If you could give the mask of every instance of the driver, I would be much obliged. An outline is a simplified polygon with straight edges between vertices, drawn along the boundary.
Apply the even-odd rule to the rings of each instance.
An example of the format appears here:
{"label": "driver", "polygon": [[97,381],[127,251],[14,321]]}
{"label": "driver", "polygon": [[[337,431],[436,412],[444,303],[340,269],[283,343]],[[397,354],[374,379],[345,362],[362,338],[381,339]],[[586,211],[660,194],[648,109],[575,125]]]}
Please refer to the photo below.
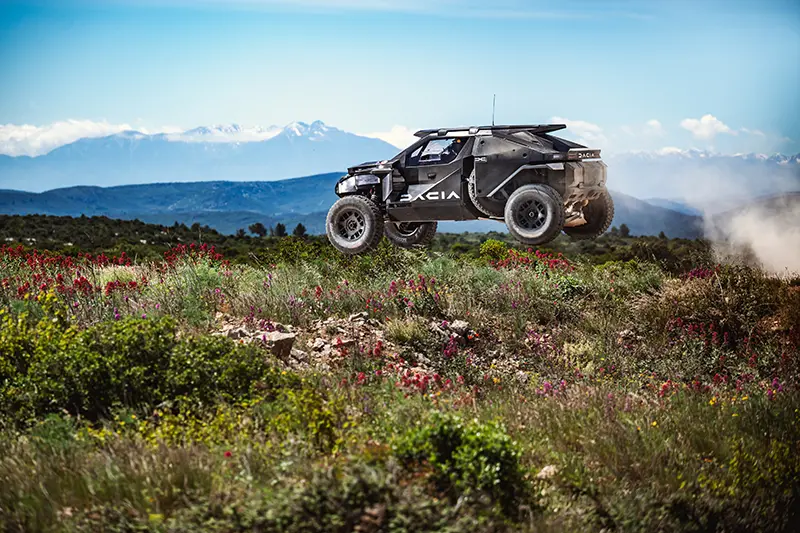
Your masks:
{"label": "driver", "polygon": [[455,159],[460,152],[463,145],[461,138],[456,138],[453,142],[448,145],[442,153],[442,158],[443,162],[449,162]]}

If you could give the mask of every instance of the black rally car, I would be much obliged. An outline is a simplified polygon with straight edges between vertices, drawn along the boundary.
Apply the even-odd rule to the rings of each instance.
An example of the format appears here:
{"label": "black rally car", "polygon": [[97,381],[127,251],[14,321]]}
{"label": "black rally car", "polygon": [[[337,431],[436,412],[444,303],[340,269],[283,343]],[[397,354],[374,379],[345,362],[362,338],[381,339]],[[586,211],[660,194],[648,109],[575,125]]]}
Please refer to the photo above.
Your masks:
{"label": "black rally car", "polygon": [[606,187],[606,165],[600,158],[600,152],[551,134],[567,127],[563,124],[517,125],[447,128],[415,132],[419,140],[391,159],[352,166],[336,185],[337,200],[328,213],[326,227],[329,240],[340,251],[347,254],[363,253],[376,246],[384,234],[396,245],[407,248],[429,244],[435,234],[438,220],[451,221],[485,219],[504,221],[513,237],[524,244],[541,245],[557,237],[562,231],[574,239],[592,239],[604,233],[613,221],[614,206]]}

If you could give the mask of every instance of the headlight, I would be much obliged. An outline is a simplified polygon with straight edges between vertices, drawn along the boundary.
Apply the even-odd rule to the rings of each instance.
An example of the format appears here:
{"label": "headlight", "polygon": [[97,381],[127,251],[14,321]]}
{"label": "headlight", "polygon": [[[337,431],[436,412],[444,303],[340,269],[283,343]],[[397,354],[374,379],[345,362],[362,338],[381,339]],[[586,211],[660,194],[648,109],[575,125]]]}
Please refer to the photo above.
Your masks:
{"label": "headlight", "polygon": [[357,186],[375,184],[379,184],[380,180],[378,177],[371,174],[367,174],[363,175],[359,175],[355,177],[355,182]]}
{"label": "headlight", "polygon": [[337,184],[336,189],[336,194],[344,194],[354,192],[356,189],[356,176],[351,176]]}

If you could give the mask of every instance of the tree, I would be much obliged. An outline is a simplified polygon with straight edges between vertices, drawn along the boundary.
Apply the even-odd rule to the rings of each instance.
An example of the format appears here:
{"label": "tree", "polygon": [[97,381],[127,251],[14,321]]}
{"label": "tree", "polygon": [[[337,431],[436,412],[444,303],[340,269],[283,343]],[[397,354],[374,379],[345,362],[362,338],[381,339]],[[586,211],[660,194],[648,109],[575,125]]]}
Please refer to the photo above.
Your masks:
{"label": "tree", "polygon": [[260,237],[265,237],[267,233],[267,229],[261,222],[257,222],[250,225],[248,228],[250,232]]}
{"label": "tree", "polygon": [[630,235],[630,231],[629,227],[625,224],[624,223],[620,225],[619,231],[621,236],[624,237],[629,237]]}
{"label": "tree", "polygon": [[275,227],[274,234],[277,237],[286,237],[287,235],[286,226],[282,223],[277,223]]}
{"label": "tree", "polygon": [[307,231],[305,226],[301,223],[298,223],[294,229],[292,233],[295,237],[304,237],[307,235]]}
{"label": "tree", "polygon": [[667,237],[663,230],[658,234],[659,239],[667,239]]}
{"label": "tree", "polygon": [[246,237],[246,233],[244,229],[243,228],[239,228],[236,233],[235,236],[240,239]]}

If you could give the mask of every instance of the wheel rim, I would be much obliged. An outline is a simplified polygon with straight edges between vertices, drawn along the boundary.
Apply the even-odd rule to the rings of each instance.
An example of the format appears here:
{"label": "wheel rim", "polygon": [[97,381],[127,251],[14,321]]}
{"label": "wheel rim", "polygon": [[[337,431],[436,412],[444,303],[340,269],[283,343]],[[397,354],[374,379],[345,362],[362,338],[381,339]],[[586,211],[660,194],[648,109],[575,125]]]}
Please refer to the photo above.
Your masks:
{"label": "wheel rim", "polygon": [[336,233],[342,238],[348,241],[356,241],[362,237],[366,230],[366,222],[363,214],[356,210],[348,209],[340,213],[337,217],[335,223]]}
{"label": "wheel rim", "polygon": [[395,226],[399,234],[405,237],[410,237],[414,235],[419,228],[419,224],[413,223],[395,223]]}
{"label": "wheel rim", "polygon": [[543,202],[535,199],[527,200],[520,203],[515,210],[514,214],[514,218],[519,227],[529,231],[533,231],[541,229],[546,224],[548,212],[547,207]]}

